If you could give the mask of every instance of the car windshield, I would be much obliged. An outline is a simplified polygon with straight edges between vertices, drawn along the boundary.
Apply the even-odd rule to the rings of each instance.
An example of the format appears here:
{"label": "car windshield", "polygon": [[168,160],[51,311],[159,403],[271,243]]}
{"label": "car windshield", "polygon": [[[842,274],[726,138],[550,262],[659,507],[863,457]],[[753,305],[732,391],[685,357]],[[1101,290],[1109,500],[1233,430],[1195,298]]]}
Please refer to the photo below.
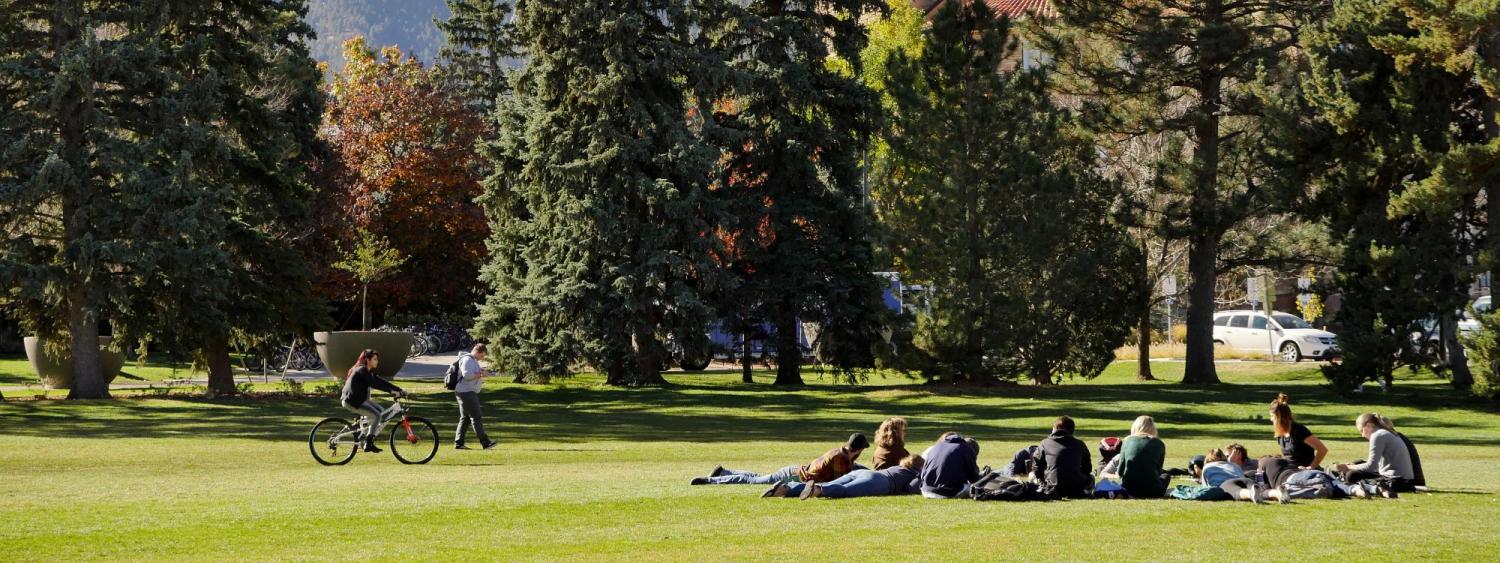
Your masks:
{"label": "car windshield", "polygon": [[1286,314],[1277,314],[1272,317],[1278,324],[1285,329],[1306,329],[1313,328],[1311,325],[1302,319],[1292,315]]}

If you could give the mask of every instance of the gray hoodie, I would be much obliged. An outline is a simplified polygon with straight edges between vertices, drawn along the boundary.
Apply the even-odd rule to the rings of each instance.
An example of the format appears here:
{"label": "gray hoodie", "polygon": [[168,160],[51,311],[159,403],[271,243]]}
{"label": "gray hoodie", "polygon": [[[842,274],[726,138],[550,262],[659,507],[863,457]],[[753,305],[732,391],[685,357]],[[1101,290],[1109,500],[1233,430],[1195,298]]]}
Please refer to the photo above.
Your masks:
{"label": "gray hoodie", "polygon": [[454,389],[455,393],[477,393],[482,389],[483,379],[479,377],[482,367],[479,361],[468,353],[461,353],[459,360],[459,368],[460,378]]}

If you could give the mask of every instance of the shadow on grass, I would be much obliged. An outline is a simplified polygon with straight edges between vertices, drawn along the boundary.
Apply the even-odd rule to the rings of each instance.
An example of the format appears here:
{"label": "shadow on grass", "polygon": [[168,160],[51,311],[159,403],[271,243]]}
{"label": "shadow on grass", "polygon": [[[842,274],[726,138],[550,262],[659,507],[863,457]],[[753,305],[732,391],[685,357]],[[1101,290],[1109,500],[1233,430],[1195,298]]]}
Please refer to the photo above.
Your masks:
{"label": "shadow on grass", "polygon": [[[898,414],[910,419],[909,442],[922,445],[948,429],[973,435],[984,441],[1029,442],[1043,438],[1052,418],[1065,413],[1080,421],[1079,435],[1086,440],[1124,433],[1134,415],[1145,413],[1155,416],[1166,439],[1247,440],[1270,439],[1264,406],[1285,384],[1245,384],[1198,387],[1156,384],[1111,384],[1044,387],[943,388],[917,385],[880,387],[818,385],[792,389],[728,383],[721,381],[691,380],[661,388],[625,389],[580,386],[507,386],[484,393],[487,426],[504,437],[520,435],[557,443],[674,441],[716,443],[755,441],[838,442],[853,431],[872,435],[880,419]],[[42,437],[121,438],[220,437],[300,442],[316,420],[330,416],[353,418],[333,398],[219,399],[0,402],[10,435]],[[1400,416],[1396,423],[1433,444],[1500,445],[1496,432],[1454,432],[1452,417],[1495,412],[1495,406],[1468,401],[1445,388],[1429,385],[1417,390],[1345,399],[1314,386],[1295,387],[1294,408],[1307,410],[1336,404],[1343,415],[1298,412],[1299,419],[1324,437],[1351,438],[1353,416],[1362,410],[1417,409],[1428,416]],[[416,414],[433,420],[445,439],[450,439],[457,408],[450,394],[429,392],[408,402]]]}

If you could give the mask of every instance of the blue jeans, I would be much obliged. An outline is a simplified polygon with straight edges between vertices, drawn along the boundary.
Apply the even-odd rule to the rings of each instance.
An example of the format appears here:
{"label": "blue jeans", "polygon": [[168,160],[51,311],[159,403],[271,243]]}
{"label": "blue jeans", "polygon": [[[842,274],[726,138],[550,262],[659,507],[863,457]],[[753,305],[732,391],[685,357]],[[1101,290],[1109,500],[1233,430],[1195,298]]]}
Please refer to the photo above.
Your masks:
{"label": "blue jeans", "polygon": [[[882,474],[869,470],[862,470],[852,472],[829,482],[817,484],[822,488],[821,496],[832,498],[845,498],[871,496],[881,496],[890,494],[891,486],[889,478]],[[802,483],[788,484],[788,496],[800,495],[802,491],[807,485]]]}
{"label": "blue jeans", "polygon": [[778,483],[785,481],[799,481],[797,476],[800,466],[786,466],[770,474],[763,475],[748,471],[726,470],[726,474],[716,477],[709,477],[710,484],[722,485],[729,484],[743,484],[766,485]]}

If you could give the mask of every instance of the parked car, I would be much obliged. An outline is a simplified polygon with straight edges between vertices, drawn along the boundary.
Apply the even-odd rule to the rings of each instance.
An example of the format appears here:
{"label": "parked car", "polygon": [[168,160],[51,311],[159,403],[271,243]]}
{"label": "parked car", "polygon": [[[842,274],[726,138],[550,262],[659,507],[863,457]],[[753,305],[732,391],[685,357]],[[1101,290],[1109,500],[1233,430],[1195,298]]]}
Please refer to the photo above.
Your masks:
{"label": "parked car", "polygon": [[1222,345],[1239,350],[1278,354],[1283,360],[1294,362],[1307,358],[1323,360],[1332,359],[1338,355],[1336,336],[1332,333],[1315,328],[1297,316],[1276,311],[1268,318],[1263,312],[1243,310],[1215,313],[1213,336],[1216,345]]}
{"label": "parked car", "polygon": [[[1411,351],[1433,360],[1435,370],[1444,366],[1445,361],[1436,357],[1442,348],[1440,328],[1437,315],[1432,315],[1418,322],[1417,326],[1410,335]],[[1468,335],[1482,328],[1475,315],[1488,313],[1492,308],[1492,296],[1481,296],[1471,303],[1470,307],[1460,312],[1457,322],[1457,328],[1460,336]],[[1463,351],[1467,356],[1467,350]]]}

